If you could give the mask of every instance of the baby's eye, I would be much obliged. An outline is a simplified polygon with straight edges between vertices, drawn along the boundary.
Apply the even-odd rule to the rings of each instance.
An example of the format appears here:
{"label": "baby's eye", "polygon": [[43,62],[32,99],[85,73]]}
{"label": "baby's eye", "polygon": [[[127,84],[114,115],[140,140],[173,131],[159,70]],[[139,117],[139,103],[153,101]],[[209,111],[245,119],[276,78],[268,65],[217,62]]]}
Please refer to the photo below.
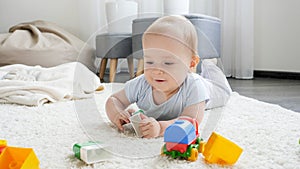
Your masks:
{"label": "baby's eye", "polygon": [[151,61],[147,61],[146,64],[152,65],[154,63]]}
{"label": "baby's eye", "polygon": [[168,65],[173,65],[175,63],[171,62],[166,62],[163,64]]}

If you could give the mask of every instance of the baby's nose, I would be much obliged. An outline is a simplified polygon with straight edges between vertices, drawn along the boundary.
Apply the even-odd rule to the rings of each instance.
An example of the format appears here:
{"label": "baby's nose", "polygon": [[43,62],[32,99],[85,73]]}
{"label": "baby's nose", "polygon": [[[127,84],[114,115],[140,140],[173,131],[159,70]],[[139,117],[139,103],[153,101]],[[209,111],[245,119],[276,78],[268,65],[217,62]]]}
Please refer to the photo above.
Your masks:
{"label": "baby's nose", "polygon": [[152,73],[155,74],[160,75],[158,74],[163,74],[165,72],[161,69],[155,69],[157,68],[153,69],[152,68]]}

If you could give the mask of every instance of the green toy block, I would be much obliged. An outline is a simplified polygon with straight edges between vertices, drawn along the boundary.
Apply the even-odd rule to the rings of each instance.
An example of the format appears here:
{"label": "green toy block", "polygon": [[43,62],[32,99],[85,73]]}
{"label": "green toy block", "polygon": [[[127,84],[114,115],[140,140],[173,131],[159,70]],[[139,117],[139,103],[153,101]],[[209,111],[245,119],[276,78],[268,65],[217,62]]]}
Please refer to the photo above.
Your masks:
{"label": "green toy block", "polygon": [[77,143],[73,145],[73,151],[75,155],[75,157],[83,161],[88,164],[91,164],[110,159],[112,156],[113,155],[109,152],[111,147],[101,142],[88,141],[90,142],[81,143]]}

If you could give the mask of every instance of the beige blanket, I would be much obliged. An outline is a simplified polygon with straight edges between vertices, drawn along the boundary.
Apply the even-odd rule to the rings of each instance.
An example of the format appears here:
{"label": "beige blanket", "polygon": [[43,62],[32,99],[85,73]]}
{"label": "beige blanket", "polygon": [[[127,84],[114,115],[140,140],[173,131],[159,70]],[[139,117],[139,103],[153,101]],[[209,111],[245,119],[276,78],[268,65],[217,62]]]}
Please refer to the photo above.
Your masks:
{"label": "beige blanket", "polygon": [[43,104],[47,102],[54,102],[66,100],[76,99],[87,98],[91,97],[96,89],[100,86],[100,82],[98,77],[92,72],[82,64],[78,62],[72,62],[49,68],[44,68],[40,66],[28,66],[19,64],[6,66],[0,68],[0,103],[15,103],[25,105],[39,105]]}
{"label": "beige blanket", "polygon": [[95,72],[95,68],[93,63],[95,56],[95,50],[85,43],[70,33],[53,23],[44,21],[35,21],[33,22],[22,23],[12,27],[9,29],[9,33],[5,34],[0,34],[0,66],[14,64],[23,64],[32,66],[39,65],[46,67],[51,67],[70,62],[78,61],[84,64],[91,70]]}

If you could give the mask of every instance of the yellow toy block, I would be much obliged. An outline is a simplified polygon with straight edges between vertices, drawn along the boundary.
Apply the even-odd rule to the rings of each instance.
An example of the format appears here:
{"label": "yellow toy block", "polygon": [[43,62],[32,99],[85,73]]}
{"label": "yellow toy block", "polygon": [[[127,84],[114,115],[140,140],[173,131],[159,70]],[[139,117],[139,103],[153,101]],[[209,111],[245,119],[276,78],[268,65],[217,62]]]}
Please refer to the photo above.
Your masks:
{"label": "yellow toy block", "polygon": [[5,140],[0,140],[0,147],[4,147],[7,146],[7,141]]}
{"label": "yellow toy block", "polygon": [[214,163],[224,165],[231,165],[235,163],[237,161],[243,150],[239,146],[215,132],[213,132],[208,141],[205,145],[204,150],[202,153],[205,159],[208,163]]}
{"label": "yellow toy block", "polygon": [[39,169],[39,161],[36,156],[32,148],[24,148],[10,147],[6,147],[0,156],[0,168],[3,169]]}

